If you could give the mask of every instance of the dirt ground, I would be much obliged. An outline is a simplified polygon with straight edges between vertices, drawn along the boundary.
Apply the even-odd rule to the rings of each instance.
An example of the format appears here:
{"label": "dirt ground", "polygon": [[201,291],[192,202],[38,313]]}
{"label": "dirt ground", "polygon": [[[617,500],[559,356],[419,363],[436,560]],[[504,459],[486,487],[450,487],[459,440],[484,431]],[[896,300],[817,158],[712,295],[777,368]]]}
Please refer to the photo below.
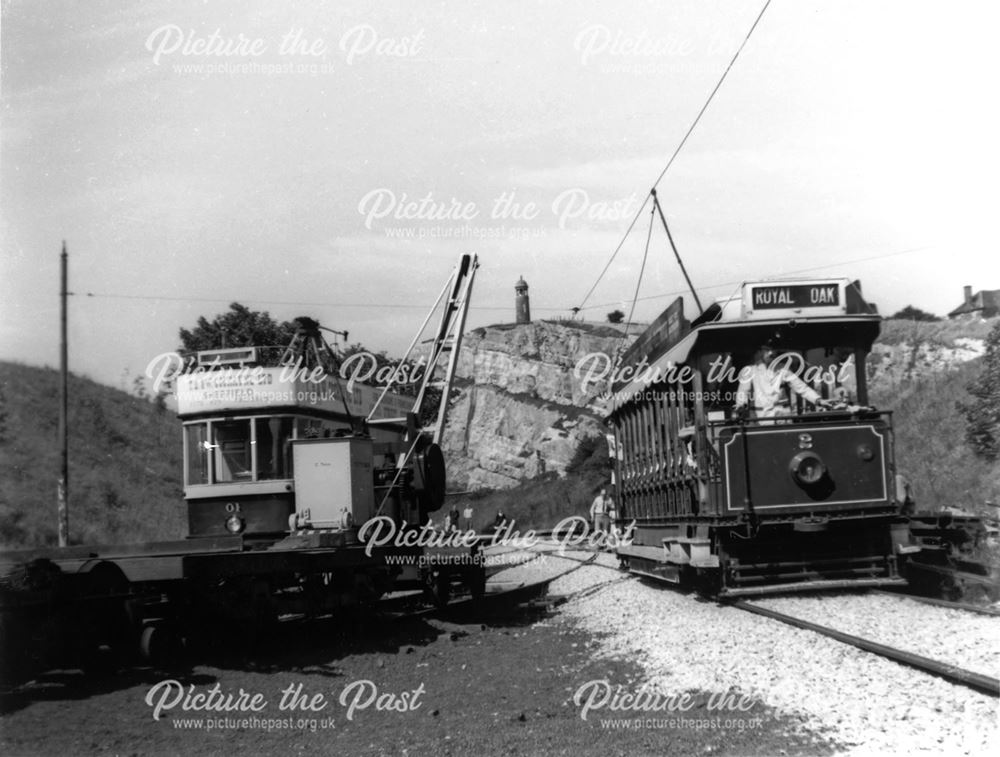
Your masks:
{"label": "dirt ground", "polygon": [[[198,663],[173,670],[135,669],[98,681],[74,671],[50,673],[3,697],[0,718],[0,752],[7,755],[213,755],[217,754],[484,755],[809,755],[835,752],[832,745],[796,729],[797,723],[752,702],[745,713],[712,709],[707,696],[691,692],[685,711],[615,712],[607,708],[588,712],[585,721],[573,695],[589,681],[607,681],[612,690],[635,691],[640,683],[640,668],[627,660],[595,660],[591,654],[595,641],[557,613],[519,613],[498,620],[453,622],[435,620],[369,621],[346,632],[329,622],[289,623],[249,662],[226,658],[224,653],[201,654]],[[678,664],[698,650],[678,650]]]}

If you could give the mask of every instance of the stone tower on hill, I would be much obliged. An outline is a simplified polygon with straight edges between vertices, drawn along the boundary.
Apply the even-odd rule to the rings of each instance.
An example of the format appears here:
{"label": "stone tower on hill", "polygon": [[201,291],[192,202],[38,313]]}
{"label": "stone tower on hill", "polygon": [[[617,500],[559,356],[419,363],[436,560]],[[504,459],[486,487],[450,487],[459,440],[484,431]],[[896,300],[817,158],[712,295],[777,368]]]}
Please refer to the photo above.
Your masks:
{"label": "stone tower on hill", "polygon": [[531,322],[529,297],[528,292],[528,285],[521,276],[515,285],[515,296],[516,324],[528,324]]}

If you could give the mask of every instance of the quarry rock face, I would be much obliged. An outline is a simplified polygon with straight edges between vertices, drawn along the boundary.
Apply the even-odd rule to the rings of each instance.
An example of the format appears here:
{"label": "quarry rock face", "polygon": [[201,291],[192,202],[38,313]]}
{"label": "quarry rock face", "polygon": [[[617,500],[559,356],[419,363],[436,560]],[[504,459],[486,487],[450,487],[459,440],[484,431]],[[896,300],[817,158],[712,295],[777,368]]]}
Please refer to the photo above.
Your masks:
{"label": "quarry rock face", "polygon": [[557,322],[536,322],[531,324],[494,326],[472,330],[464,338],[457,367],[458,391],[453,394],[442,448],[449,462],[449,489],[507,488],[546,472],[564,473],[581,441],[589,437],[603,436],[602,409],[595,397],[607,387],[602,383],[586,385],[573,373],[577,362],[589,355],[613,355],[624,343],[621,335],[613,328],[564,324]]}
{"label": "quarry rock face", "polygon": [[967,338],[955,338],[951,345],[923,342],[905,342],[898,344],[875,343],[867,362],[869,386],[876,389],[889,389],[898,387],[905,381],[922,378],[933,374],[951,370],[961,364],[985,355],[985,343],[983,339]]}

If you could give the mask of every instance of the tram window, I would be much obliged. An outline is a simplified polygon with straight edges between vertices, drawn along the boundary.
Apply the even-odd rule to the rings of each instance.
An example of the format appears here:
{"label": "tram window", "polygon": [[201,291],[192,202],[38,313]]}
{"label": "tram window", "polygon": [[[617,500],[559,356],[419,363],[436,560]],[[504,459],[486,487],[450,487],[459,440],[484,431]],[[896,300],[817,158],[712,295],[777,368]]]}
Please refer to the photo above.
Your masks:
{"label": "tram window", "polygon": [[292,439],[293,427],[293,419],[289,417],[273,417],[269,418],[257,418],[256,423],[256,431],[255,444],[257,459],[257,480],[281,479],[290,477],[289,462],[290,451],[288,442]]}
{"label": "tram window", "polygon": [[825,399],[840,400],[853,403],[857,401],[857,366],[853,348],[848,346],[838,346],[834,347],[819,347],[808,350],[805,354],[807,365],[805,381]]}
{"label": "tram window", "polygon": [[250,453],[250,420],[244,420],[212,423],[216,451],[215,462],[215,482],[245,481],[252,477],[252,465]]}
{"label": "tram window", "polygon": [[209,484],[208,454],[211,447],[207,444],[207,423],[188,424],[184,428],[184,443],[187,466],[186,485]]}

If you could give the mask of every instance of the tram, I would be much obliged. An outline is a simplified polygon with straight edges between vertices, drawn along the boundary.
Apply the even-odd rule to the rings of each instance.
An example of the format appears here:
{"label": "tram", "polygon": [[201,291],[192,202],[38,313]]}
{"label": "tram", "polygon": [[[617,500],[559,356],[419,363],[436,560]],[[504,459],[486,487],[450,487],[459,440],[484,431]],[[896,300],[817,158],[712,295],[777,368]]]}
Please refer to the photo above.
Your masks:
{"label": "tram", "polygon": [[863,299],[860,282],[835,278],[747,282],[732,296],[715,302],[690,323],[684,317],[682,298],[677,298],[624,355],[612,393],[608,421],[615,432],[615,475],[621,527],[633,524],[631,542],[618,547],[619,558],[631,571],[694,587],[716,596],[734,596],[821,588],[904,585],[900,564],[918,548],[911,545],[896,482],[891,412],[870,406],[864,365],[881,325],[876,307]]}

